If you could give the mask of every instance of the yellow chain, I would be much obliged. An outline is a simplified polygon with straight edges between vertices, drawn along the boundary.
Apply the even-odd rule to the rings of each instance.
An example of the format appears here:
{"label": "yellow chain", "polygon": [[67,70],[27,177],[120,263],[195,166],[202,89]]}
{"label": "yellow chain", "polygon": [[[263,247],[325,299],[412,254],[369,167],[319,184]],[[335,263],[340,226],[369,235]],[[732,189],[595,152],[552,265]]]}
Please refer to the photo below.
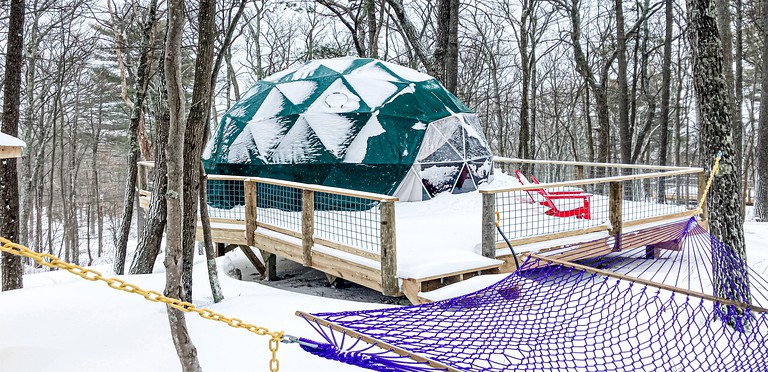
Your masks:
{"label": "yellow chain", "polygon": [[722,154],[721,152],[718,152],[716,156],[715,161],[710,176],[708,180],[704,191],[701,195],[698,206],[695,212],[697,214],[702,213],[703,209],[703,205],[706,201],[706,197],[713,182],[714,177],[717,173],[719,169],[719,164]]}
{"label": "yellow chain", "polygon": [[167,297],[157,291],[141,289],[137,286],[116,278],[105,278],[100,272],[62,261],[58,257],[45,253],[37,253],[24,246],[13,242],[0,236],[0,251],[32,259],[41,265],[51,268],[63,269],[84,279],[91,281],[101,281],[105,283],[111,288],[140,295],[152,302],[161,302],[177,310],[196,313],[203,318],[222,322],[234,328],[241,328],[261,336],[270,336],[269,347],[271,358],[269,364],[271,372],[276,372],[280,369],[277,354],[279,343],[283,340],[284,332],[271,331],[266,328],[246,323],[237,318],[230,318],[206,308],[197,308],[191,303]]}

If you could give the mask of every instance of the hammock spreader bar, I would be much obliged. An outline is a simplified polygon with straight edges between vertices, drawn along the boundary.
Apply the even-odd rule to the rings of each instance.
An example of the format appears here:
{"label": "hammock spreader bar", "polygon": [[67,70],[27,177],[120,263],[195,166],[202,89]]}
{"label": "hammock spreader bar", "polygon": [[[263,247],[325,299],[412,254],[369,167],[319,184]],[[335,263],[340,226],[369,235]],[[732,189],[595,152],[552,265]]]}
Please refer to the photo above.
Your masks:
{"label": "hammock spreader bar", "polygon": [[311,323],[315,323],[320,326],[328,328],[358,339],[369,344],[394,353],[411,359],[417,362],[425,364],[437,370],[441,370],[449,372],[463,372],[454,368],[428,358],[410,352],[404,349],[398,347],[362,334],[355,331],[317,317],[305,312],[297,311],[295,314]]}

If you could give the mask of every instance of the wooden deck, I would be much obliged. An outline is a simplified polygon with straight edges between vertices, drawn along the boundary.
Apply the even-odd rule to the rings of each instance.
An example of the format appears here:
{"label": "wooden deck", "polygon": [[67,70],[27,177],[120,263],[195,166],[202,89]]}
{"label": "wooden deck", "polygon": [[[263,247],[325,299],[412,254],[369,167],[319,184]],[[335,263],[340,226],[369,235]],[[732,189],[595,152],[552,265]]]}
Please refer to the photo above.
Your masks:
{"label": "wooden deck", "polygon": [[[221,246],[239,246],[266,279],[276,279],[275,257],[279,256],[325,273],[331,282],[339,277],[390,296],[405,296],[414,304],[429,302],[420,295],[479,275],[509,273],[516,269],[512,255],[498,253],[507,244],[496,241],[496,229],[493,224],[495,208],[489,201],[493,201],[495,194],[523,189],[483,190],[482,252],[485,257],[499,259],[497,264],[480,263],[454,271],[432,270],[433,275],[414,278],[397,278],[397,269],[395,203],[398,198],[349,190],[268,179],[209,175],[209,181],[224,181],[241,183],[245,206],[239,209],[240,216],[211,218],[211,232],[213,241]],[[664,225],[691,215],[690,212],[668,214],[631,221],[621,221],[621,190],[611,190],[611,228],[604,225],[512,240],[512,244],[517,247],[535,244],[536,250],[528,250],[528,254],[563,250],[550,257],[558,260],[573,261],[614,252],[618,249],[631,249],[643,246],[649,247],[649,254],[658,254],[659,249],[677,249],[674,240],[681,231],[680,226]],[[367,215],[358,220],[344,221],[353,226],[333,226],[339,236],[317,233],[318,223],[329,223],[326,216],[320,216],[328,210],[316,210],[316,194],[321,194],[371,201],[375,206],[360,213]],[[270,186],[293,190],[291,195],[300,195],[298,208],[280,212],[290,214],[291,224],[269,215],[277,209],[266,209],[256,200],[272,200],[280,195],[268,194]],[[141,162],[139,203],[142,208],[149,208],[152,193],[141,181],[147,180],[146,169],[152,167],[151,163]],[[349,240],[344,234],[359,235],[355,227],[375,230],[375,241],[358,244]],[[543,184],[538,187],[577,186],[586,182],[602,182],[616,186],[627,177],[613,177],[602,181],[593,179],[551,185]],[[623,237],[619,243],[611,236],[641,224],[649,225]],[[592,240],[594,233],[603,233],[605,237],[577,246],[573,242],[583,236],[585,240]],[[693,174],[697,170],[667,169],[665,174]],[[197,238],[202,241],[202,228],[197,228]],[[568,237],[569,244],[556,243]],[[660,175],[645,174],[644,179]],[[520,261],[524,259],[522,252],[518,250]],[[251,249],[258,249],[261,254],[257,255]],[[367,243],[375,245],[374,250]]]}

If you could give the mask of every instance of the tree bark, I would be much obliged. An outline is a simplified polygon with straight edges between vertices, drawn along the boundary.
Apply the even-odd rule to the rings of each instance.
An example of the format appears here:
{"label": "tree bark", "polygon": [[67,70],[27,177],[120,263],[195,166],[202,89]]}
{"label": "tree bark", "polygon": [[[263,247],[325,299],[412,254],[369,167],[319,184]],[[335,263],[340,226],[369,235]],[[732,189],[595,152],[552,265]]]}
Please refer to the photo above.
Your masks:
{"label": "tree bark", "polygon": [[[523,159],[531,159],[529,146],[530,142],[530,114],[529,99],[531,87],[531,70],[530,65],[532,61],[529,56],[528,45],[528,20],[532,10],[529,6],[530,2],[525,0],[521,11],[519,37],[519,43],[518,48],[520,52],[521,73],[522,77],[521,84],[520,127],[517,156]],[[529,173],[528,164],[523,164],[523,173]]]}
{"label": "tree bark", "polygon": [[[626,38],[624,21],[623,4],[622,0],[615,0],[616,24],[616,51],[618,68],[617,71],[618,93],[618,120],[621,162],[625,164],[632,164],[632,140],[633,134],[630,128],[628,100],[627,64],[626,47]],[[628,174],[632,169],[622,168],[622,174]]]}
{"label": "tree bark", "polygon": [[166,103],[168,98],[165,83],[165,72],[164,65],[160,63],[158,72],[160,79],[160,95],[158,111],[156,115],[155,125],[156,131],[155,144],[155,166],[152,195],[146,221],[146,225],[140,236],[136,252],[130,270],[130,274],[144,274],[151,273],[160,251],[163,234],[167,221],[167,205],[166,201],[167,185],[167,165],[165,153],[165,148],[168,144],[170,114]]}
{"label": "tree bark", "polygon": [[[601,79],[599,84],[593,73],[580,44],[581,25],[581,21],[579,9],[579,0],[572,0],[572,3],[566,8],[570,15],[570,19],[572,28],[571,33],[571,41],[574,51],[574,56],[577,71],[585,80],[594,94],[595,100],[595,107],[598,121],[597,158],[597,162],[608,162],[610,139],[610,113],[608,103],[607,87],[606,85],[611,64],[614,57],[609,57],[601,67],[600,73]],[[601,177],[605,171],[603,168],[596,168],[594,176]]]}
{"label": "tree bark", "polygon": [[[739,190],[740,182],[734,154],[735,149],[732,134],[729,100],[729,93],[724,72],[723,50],[720,41],[715,16],[713,0],[687,0],[689,34],[693,67],[693,78],[697,101],[697,116],[700,123],[701,139],[700,153],[702,166],[706,169],[711,169],[715,154],[720,150],[723,155],[720,164],[720,169],[707,196],[710,233],[722,242],[736,255],[746,262],[746,256]],[[747,270],[746,266],[725,269],[715,263],[713,278],[718,296],[750,303]]]}
{"label": "tree bark", "polygon": [[723,57],[725,82],[728,89],[728,94],[730,113],[732,121],[732,126],[734,146],[735,151],[734,155],[737,174],[741,174],[741,168],[743,159],[742,150],[742,134],[743,126],[740,114],[737,115],[736,100],[736,94],[741,94],[735,91],[735,78],[733,68],[734,63],[733,50],[733,41],[732,26],[729,0],[716,0],[718,30],[724,52]]}
{"label": "tree bark", "polygon": [[[761,104],[759,118],[757,146],[757,165],[755,195],[755,218],[759,221],[768,221],[768,115],[768,104]],[[763,40],[762,49],[763,54],[762,63],[761,92],[768,92],[768,0],[761,1],[762,7],[762,35]]]}
{"label": "tree bark", "polygon": [[408,42],[421,63],[430,75],[437,77],[439,74],[433,63],[431,63],[427,57],[426,49],[420,41],[414,25],[406,15],[402,0],[386,0],[390,5],[398,21],[402,26],[402,28]]}
{"label": "tree bark", "polygon": [[123,216],[119,232],[118,239],[115,243],[116,249],[116,256],[114,266],[115,274],[123,274],[126,260],[127,243],[133,216],[133,208],[136,201],[137,175],[138,169],[137,164],[140,154],[138,134],[140,125],[143,120],[143,107],[150,75],[151,64],[148,63],[149,56],[152,51],[152,32],[154,21],[154,14],[148,16],[142,31],[141,48],[137,70],[136,89],[131,115],[129,129],[129,150],[128,165],[129,169],[125,192]]}
{"label": "tree bark", "polygon": [[[673,4],[672,0],[665,0],[665,35],[662,68],[662,90],[660,119],[659,138],[659,164],[663,166],[667,165],[670,112],[671,78],[671,63],[673,28]],[[666,195],[665,188],[665,177],[660,177],[659,181],[657,194],[659,203],[663,203]]]}
{"label": "tree bark", "polygon": [[203,139],[211,104],[212,75],[214,56],[216,2],[212,0],[201,0],[198,18],[199,35],[195,65],[195,74],[191,105],[186,126],[186,131],[184,137],[184,161],[183,184],[184,190],[183,245],[184,253],[182,281],[185,288],[184,293],[184,299],[190,302],[192,294],[192,268],[194,253],[195,234],[197,222],[198,196],[200,184],[200,161],[203,149]]}
{"label": "tree bark", "polygon": [[[215,259],[216,257],[214,250],[213,241],[210,228],[206,229],[204,227],[203,231],[205,252],[210,285],[213,299],[215,303],[221,302],[224,298],[220,285],[216,263]],[[204,226],[206,225],[210,226],[207,204],[207,177],[200,163],[200,187],[199,200],[201,221]]]}
{"label": "tree bark", "polygon": [[[25,7],[24,0],[11,0],[10,4],[5,66],[3,86],[3,115],[2,132],[14,136],[18,136],[21,76],[23,64],[22,54],[24,42],[23,32],[24,28]],[[6,159],[0,163],[0,197],[0,235],[12,241],[18,241],[19,219],[19,190],[17,168],[17,159]],[[23,265],[20,257],[2,252],[2,291],[23,288]]]}
{"label": "tree bark", "polygon": [[[174,298],[181,299],[185,294],[182,278],[183,266],[183,190],[184,152],[185,102],[180,62],[181,47],[185,17],[184,0],[168,0],[168,24],[164,62],[170,119],[169,126],[169,140],[165,149],[168,165],[167,213],[168,217],[167,236],[167,251],[165,259],[166,277],[165,295]],[[197,356],[197,351],[191,340],[188,332],[184,313],[168,306],[167,310],[172,338],[184,372],[202,372]]]}

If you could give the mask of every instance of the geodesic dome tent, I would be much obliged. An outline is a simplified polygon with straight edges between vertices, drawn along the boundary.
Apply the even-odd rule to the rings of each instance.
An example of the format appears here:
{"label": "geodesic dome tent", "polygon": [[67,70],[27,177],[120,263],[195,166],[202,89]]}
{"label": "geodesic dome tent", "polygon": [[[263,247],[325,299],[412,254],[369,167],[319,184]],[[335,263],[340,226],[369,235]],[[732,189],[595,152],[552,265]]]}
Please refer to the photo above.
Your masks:
{"label": "geodesic dome tent", "polygon": [[207,173],[272,178],[353,189],[397,196],[402,200],[424,200],[446,191],[456,193],[475,190],[479,184],[487,181],[492,171],[491,153],[476,115],[430,76],[401,66],[377,60],[349,57],[311,61],[297,67],[277,73],[257,82],[223,117],[204,153],[203,162]]}

